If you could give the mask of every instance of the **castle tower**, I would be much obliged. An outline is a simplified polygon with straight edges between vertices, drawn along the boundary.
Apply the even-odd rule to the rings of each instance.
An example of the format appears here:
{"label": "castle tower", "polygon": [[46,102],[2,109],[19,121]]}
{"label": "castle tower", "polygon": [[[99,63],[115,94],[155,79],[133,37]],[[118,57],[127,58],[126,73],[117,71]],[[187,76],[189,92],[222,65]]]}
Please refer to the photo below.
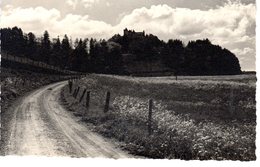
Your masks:
{"label": "castle tower", "polygon": [[126,27],[124,30],[124,36],[127,36],[129,33],[128,29]]}

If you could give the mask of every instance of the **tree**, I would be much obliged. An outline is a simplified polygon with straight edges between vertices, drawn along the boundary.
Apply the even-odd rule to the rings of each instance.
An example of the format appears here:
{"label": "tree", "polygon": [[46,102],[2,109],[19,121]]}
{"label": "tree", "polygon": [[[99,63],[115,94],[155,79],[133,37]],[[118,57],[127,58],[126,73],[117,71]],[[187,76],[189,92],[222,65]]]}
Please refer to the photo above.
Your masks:
{"label": "tree", "polygon": [[9,53],[9,54],[13,54],[19,56],[23,56],[26,52],[26,47],[25,49],[26,43],[26,41],[23,35],[23,31],[19,28],[18,27],[15,27],[11,28],[5,28],[1,29],[1,46],[2,50],[3,50]]}
{"label": "tree", "polygon": [[41,41],[40,56],[41,56],[40,60],[46,63],[49,63],[50,59],[51,47],[51,43],[49,38],[49,34],[48,31],[44,31],[43,37]]}
{"label": "tree", "polygon": [[104,40],[100,40],[98,43],[97,41],[94,47],[94,51],[95,55],[92,58],[92,62],[94,66],[94,71],[98,73],[107,73],[107,71],[106,66],[107,68],[105,61],[105,56],[106,58],[108,48],[107,47],[107,42]]}
{"label": "tree", "polygon": [[71,58],[72,49],[68,38],[67,35],[64,35],[64,37],[61,44],[62,54],[62,61],[60,62],[61,64],[59,65],[63,68],[69,68],[69,66],[71,66],[69,62],[69,61]]}
{"label": "tree", "polygon": [[18,54],[16,55],[21,56],[25,54],[25,48],[26,42],[23,35],[23,31],[19,28],[17,27],[13,27],[12,30],[13,34],[12,32],[13,47],[17,49],[13,49],[15,54]]}
{"label": "tree", "polygon": [[71,59],[72,63],[72,69],[75,70],[83,72],[86,72],[87,71],[86,66],[87,68],[87,52],[86,48],[87,46],[86,42],[88,41],[84,40],[84,42],[81,38],[80,40],[76,40],[75,43],[75,48],[72,55],[73,55],[73,58]]}
{"label": "tree", "polygon": [[211,44],[211,42],[207,39],[203,39],[205,40],[201,40],[191,41],[189,42],[186,48],[186,60],[185,65],[187,65],[186,70],[187,70],[189,75],[219,75],[236,74],[240,74],[241,72],[239,62],[235,55],[226,49],[223,49],[219,46]]}
{"label": "tree", "polygon": [[51,60],[51,64],[57,66],[61,67],[60,61],[61,63],[62,61],[62,52],[61,43],[59,37],[55,39],[54,38],[52,52]]}
{"label": "tree", "polygon": [[124,74],[123,63],[121,49],[121,45],[117,43],[113,42],[108,42],[107,45],[107,49],[108,49],[107,53],[105,57],[105,60],[106,72],[112,74]]}
{"label": "tree", "polygon": [[175,39],[177,40],[169,40],[167,44],[165,46],[162,53],[164,63],[170,68],[174,71],[177,80],[177,75],[181,72],[184,64],[184,50],[185,52],[184,46],[182,41]]}
{"label": "tree", "polygon": [[37,46],[36,37],[32,32],[30,32],[27,34],[28,38],[27,45],[26,50],[27,50],[26,54],[28,58],[35,60],[39,59],[38,58],[37,54],[38,50]]}

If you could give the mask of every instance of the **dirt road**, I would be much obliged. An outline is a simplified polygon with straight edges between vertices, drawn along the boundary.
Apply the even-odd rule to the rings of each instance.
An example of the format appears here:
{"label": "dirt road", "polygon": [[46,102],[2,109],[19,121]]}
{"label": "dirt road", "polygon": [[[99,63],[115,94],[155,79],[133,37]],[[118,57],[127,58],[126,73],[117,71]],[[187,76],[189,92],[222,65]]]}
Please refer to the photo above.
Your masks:
{"label": "dirt road", "polygon": [[15,105],[13,110],[14,114],[13,118],[10,121],[8,129],[8,136],[5,143],[4,150],[4,155],[31,155],[54,156],[88,157],[126,158],[130,157],[132,156],[115,147],[115,144],[99,135],[90,131],[79,119],[68,112],[59,104],[60,90],[67,82],[61,82],[46,86],[35,91],[23,98]]}

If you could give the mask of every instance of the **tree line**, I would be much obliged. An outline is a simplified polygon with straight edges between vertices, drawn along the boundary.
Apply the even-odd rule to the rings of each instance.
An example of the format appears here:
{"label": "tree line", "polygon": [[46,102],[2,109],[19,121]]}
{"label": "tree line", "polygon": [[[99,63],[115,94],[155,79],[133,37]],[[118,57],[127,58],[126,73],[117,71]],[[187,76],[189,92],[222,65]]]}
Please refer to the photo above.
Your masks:
{"label": "tree line", "polygon": [[[34,60],[39,61],[65,69],[74,71],[95,73],[116,74],[128,74],[127,64],[135,62],[144,62],[148,63],[156,61],[160,62],[168,69],[178,75],[215,75],[240,74],[241,70],[239,62],[236,56],[228,50],[217,45],[214,45],[207,39],[191,41],[185,46],[181,40],[175,39],[176,40],[171,39],[167,42],[162,41],[152,34],[139,33],[125,29],[123,35],[117,34],[107,40],[102,39],[98,40],[93,38],[77,39],[74,42],[65,35],[61,38],[59,37],[51,39],[48,31],[45,31],[41,37],[37,37],[32,32],[24,33],[21,28],[15,27],[11,28],[1,28],[1,40],[2,50],[10,54],[27,57]],[[124,55],[132,57],[132,61],[128,62],[125,59]]]}

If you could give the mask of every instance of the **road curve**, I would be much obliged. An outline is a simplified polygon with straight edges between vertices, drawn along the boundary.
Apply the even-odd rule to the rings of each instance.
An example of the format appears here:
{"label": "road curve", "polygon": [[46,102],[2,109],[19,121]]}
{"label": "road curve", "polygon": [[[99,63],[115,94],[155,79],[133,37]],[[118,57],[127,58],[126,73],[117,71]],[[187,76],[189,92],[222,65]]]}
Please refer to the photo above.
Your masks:
{"label": "road curve", "polygon": [[62,87],[67,83],[65,82],[61,82],[53,84],[41,88],[31,93],[20,101],[14,108],[14,116],[9,127],[9,136],[6,142],[5,149],[5,155],[30,155],[53,156],[87,157],[119,158],[128,158],[133,157],[119,149],[110,141],[97,134],[92,132],[77,118],[65,110],[59,103],[60,92]]}

